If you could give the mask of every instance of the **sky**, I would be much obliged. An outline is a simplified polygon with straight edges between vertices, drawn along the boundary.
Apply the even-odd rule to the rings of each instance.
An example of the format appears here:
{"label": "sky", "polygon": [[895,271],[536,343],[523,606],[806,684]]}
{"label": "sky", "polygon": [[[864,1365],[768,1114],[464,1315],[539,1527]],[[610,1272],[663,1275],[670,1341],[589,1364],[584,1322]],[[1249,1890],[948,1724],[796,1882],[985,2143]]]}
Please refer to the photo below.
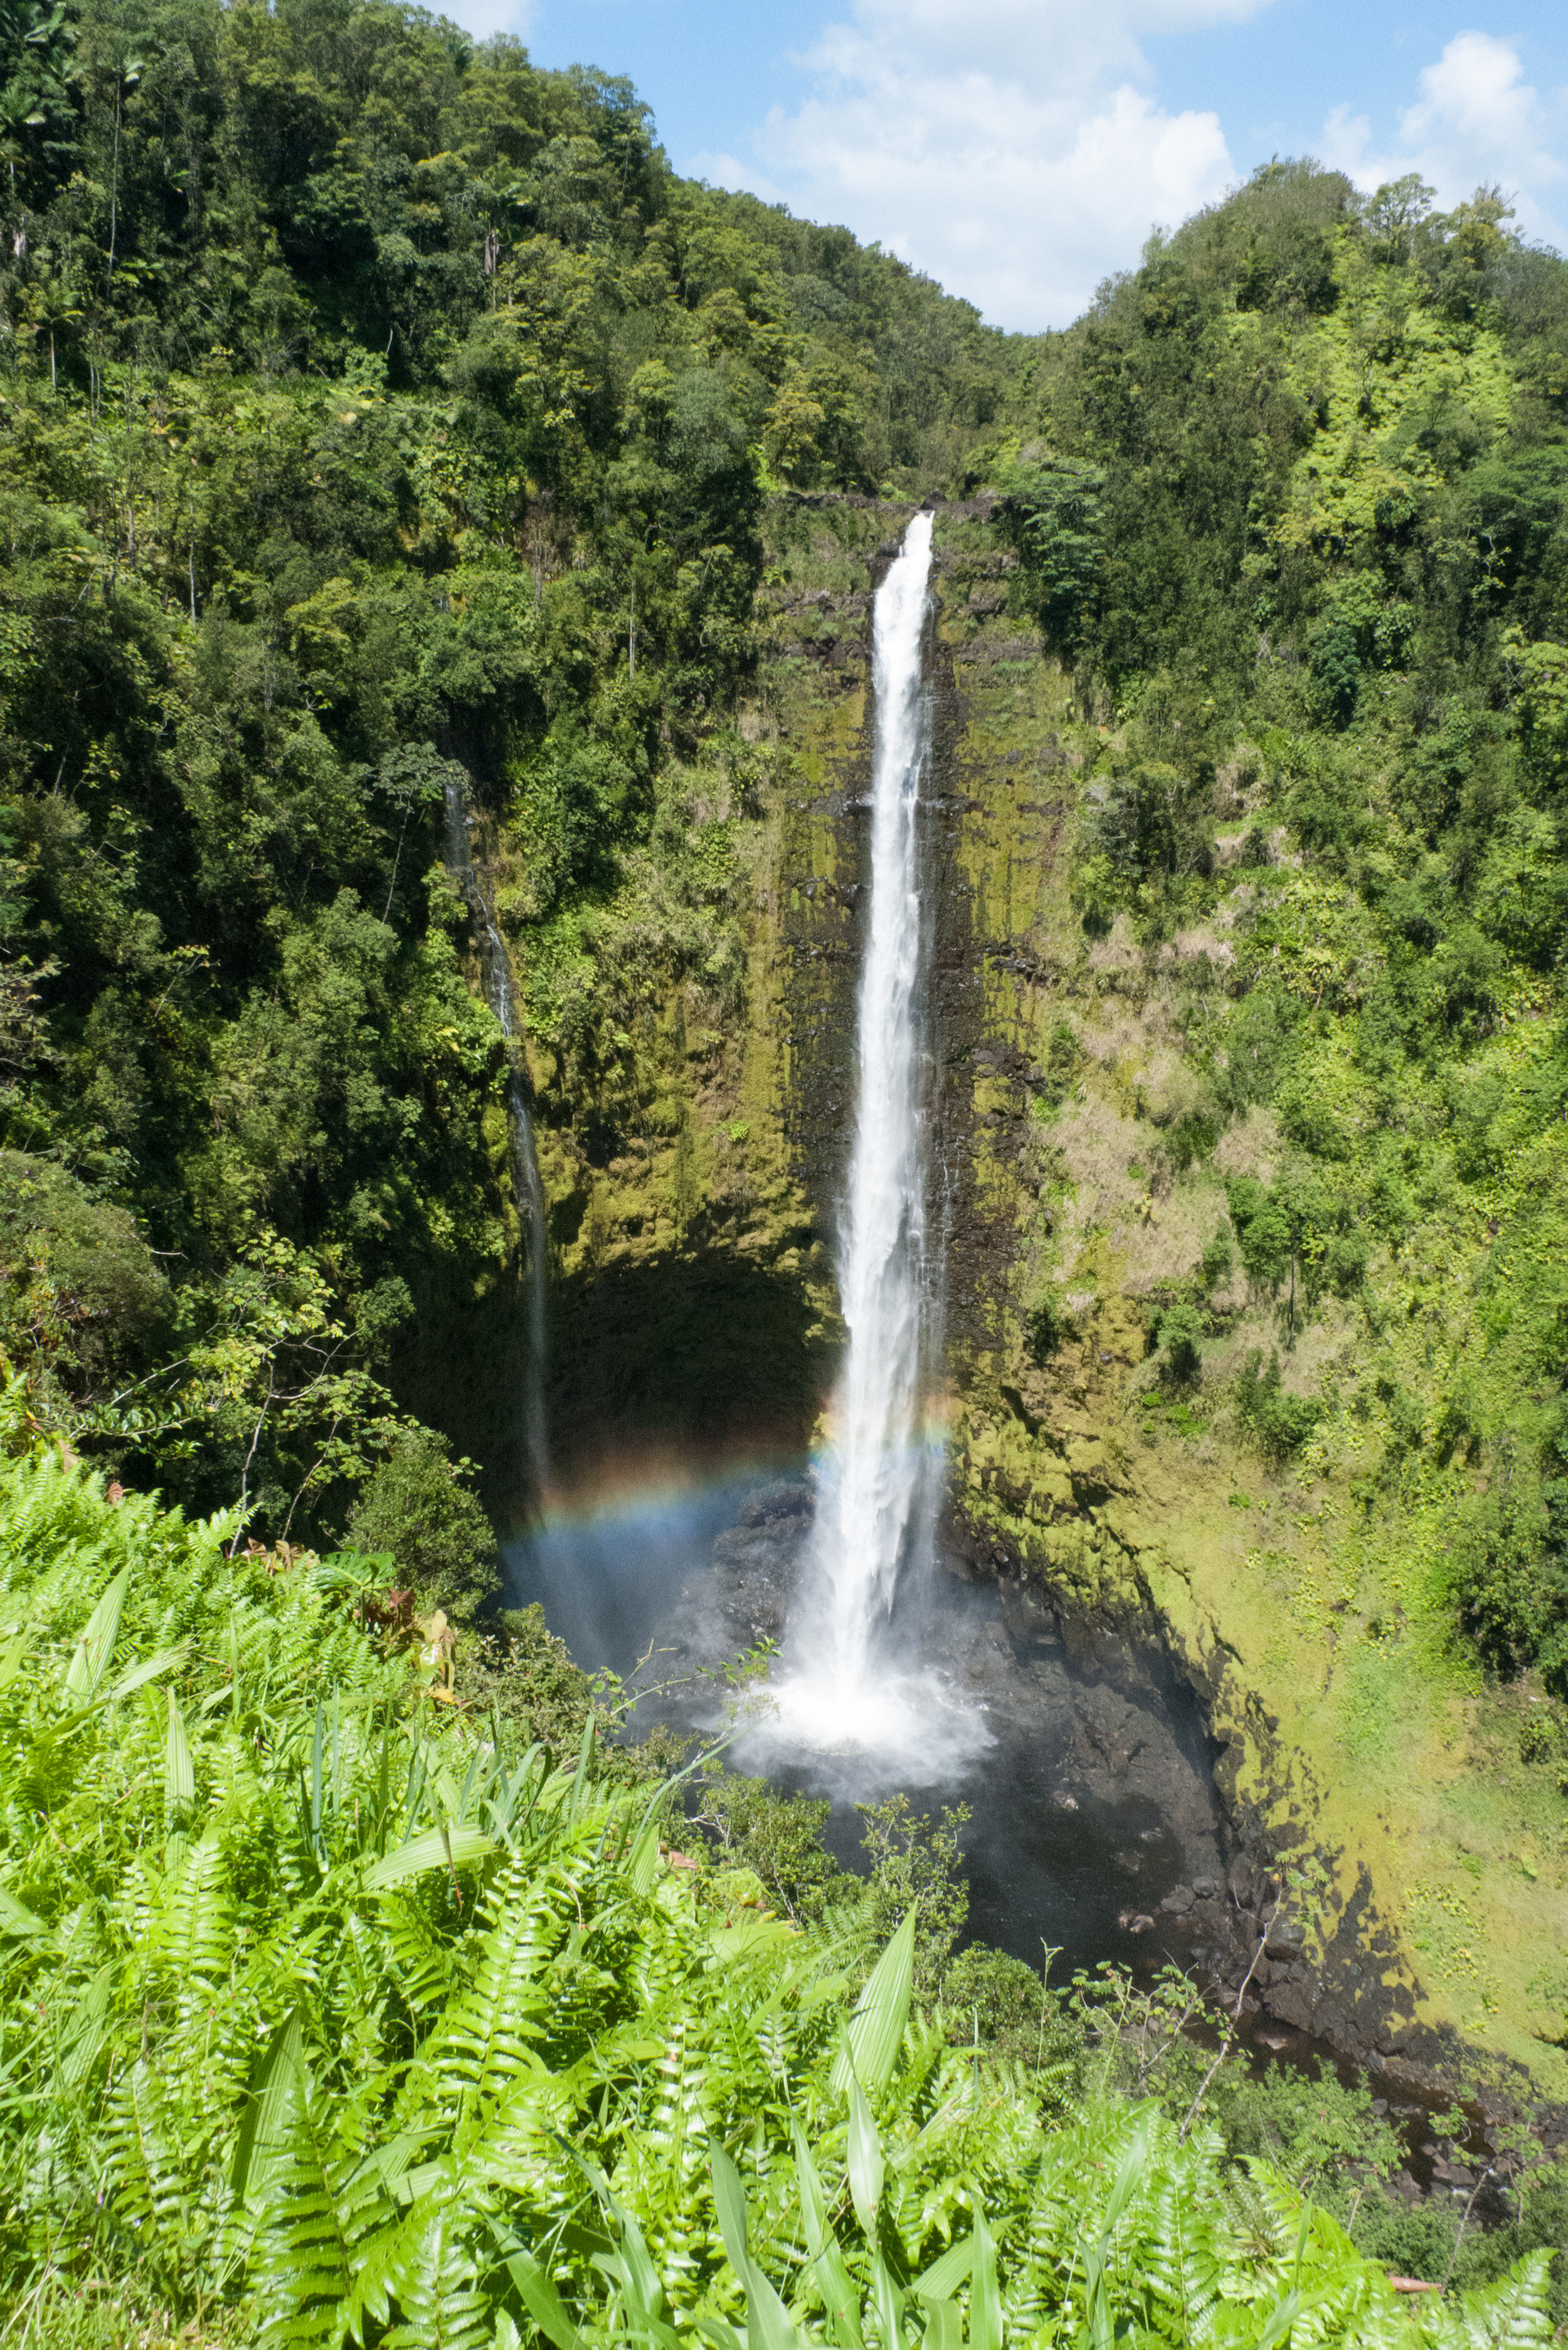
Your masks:
{"label": "sky", "polygon": [[1313,153],[1366,189],[1415,170],[1449,206],[1483,184],[1501,183],[1526,234],[1568,250],[1568,8],[1555,0],[431,0],[474,32],[515,31],[544,67],[585,62],[633,78],[676,170],[783,203],[802,216],[846,224],[973,302],[992,325],[1031,331],[1070,323],[1108,273],[1134,266],[1152,226],[1172,227],[1273,155]]}

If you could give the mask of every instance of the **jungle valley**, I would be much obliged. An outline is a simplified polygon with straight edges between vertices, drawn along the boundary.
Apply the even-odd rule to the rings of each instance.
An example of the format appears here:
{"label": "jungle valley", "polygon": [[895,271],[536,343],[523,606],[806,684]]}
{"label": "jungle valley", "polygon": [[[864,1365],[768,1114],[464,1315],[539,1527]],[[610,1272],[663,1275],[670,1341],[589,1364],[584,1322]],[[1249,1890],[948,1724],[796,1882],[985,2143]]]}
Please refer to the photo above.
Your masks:
{"label": "jungle valley", "polygon": [[[1277,161],[1143,253],[1065,333],[1007,335],[874,245],[674,175],[632,87],[379,0],[0,0],[0,2326],[17,2344],[696,2345],[1545,2344],[1568,2322],[1568,261],[1521,240],[1495,190],[1444,213],[1417,180],[1365,195],[1311,161]],[[1202,1797],[1162,1898],[1132,1848],[1110,1946],[1064,1972],[975,1929],[966,1864],[984,1806],[877,1794],[845,1855],[821,1794],[745,1773],[524,1600],[530,1541],[628,1486],[733,1478],[751,1557],[805,1511],[846,1338],[835,1239],[850,1151],[874,735],[872,603],[919,515],[932,517],[926,635],[930,1211],[940,1258],[941,1564],[1008,1672],[1056,1675],[1082,1814],[1180,1747]],[[777,1627],[750,1585],[720,1692],[766,1675]]]}

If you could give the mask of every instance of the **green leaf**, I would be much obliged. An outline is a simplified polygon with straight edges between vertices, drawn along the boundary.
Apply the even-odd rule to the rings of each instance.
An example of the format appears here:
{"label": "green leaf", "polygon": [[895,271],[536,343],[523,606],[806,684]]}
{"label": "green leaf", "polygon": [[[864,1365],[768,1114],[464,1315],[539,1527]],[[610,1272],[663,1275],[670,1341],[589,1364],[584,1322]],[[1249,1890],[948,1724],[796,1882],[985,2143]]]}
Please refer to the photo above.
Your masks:
{"label": "green leaf", "polygon": [[9,1939],[19,1939],[47,1936],[51,1929],[29,1909],[2,1887],[0,1887],[0,1934]]}
{"label": "green leaf", "polygon": [[114,1682],[105,1694],[105,1703],[119,1702],[182,1661],[187,1652],[188,1643],[182,1643],[141,1662]]}
{"label": "green leaf", "polygon": [[65,1678],[64,1691],[79,1706],[89,1704],[95,1696],[114,1646],[131,1571],[128,1565],[115,1576],[100,1597],[80,1636]]}
{"label": "green leaf", "polygon": [[171,1689],[167,1693],[168,1721],[165,1754],[165,1819],[171,1826],[177,1814],[192,1808],[196,1795],[193,1762],[182,1715]]}
{"label": "green leaf", "polygon": [[923,2337],[925,2350],[963,2350],[963,2333],[961,2313],[953,2301],[938,2299],[929,2305],[926,2328]]}
{"label": "green leaf", "polygon": [[971,2350],[1002,2350],[1002,2306],[997,2275],[994,2243],[982,2212],[977,2210],[973,2235],[974,2255],[970,2300],[970,2336]]}
{"label": "green leaf", "polygon": [[800,2350],[801,2338],[774,2287],[749,2258],[747,2210],[741,2180],[722,2147],[714,2140],[709,2148],[715,2204],[727,2254],[746,2292],[748,2307],[747,2350]]}
{"label": "green leaf", "polygon": [[912,1983],[916,1912],[910,1909],[860,1994],[833,2071],[832,2085],[838,2095],[846,2095],[854,2079],[873,2092],[883,2090],[892,2076],[907,2023]]}
{"label": "green leaf", "polygon": [[971,2234],[953,2245],[929,2266],[912,2284],[910,2291],[919,2298],[935,2302],[951,2295],[971,2276],[975,2252],[975,2239]]}
{"label": "green leaf", "polygon": [[860,2350],[862,2339],[857,2294],[847,2272],[835,2235],[827,2220],[826,2201],[816,2168],[798,2117],[791,2116],[795,2164],[809,2256],[834,2336],[847,2350]]}
{"label": "green leaf", "polygon": [[885,2345],[900,2345],[904,2343],[904,2298],[892,2278],[883,2256],[878,2251],[873,2264],[872,2282],[872,2302],[880,2339]]}
{"label": "green leaf", "polygon": [[745,2274],[748,2307],[747,2350],[806,2350],[802,2338],[773,2284],[753,2263],[748,2263]]}
{"label": "green leaf", "polygon": [[304,2054],[298,2008],[291,2010],[275,2032],[254,2074],[243,2115],[231,2172],[231,2187],[242,2203],[250,2190],[264,2189],[281,2158],[286,2143],[291,2099],[297,2085]]}
{"label": "green leaf", "polygon": [[476,1827],[441,1827],[428,1831],[385,1856],[371,1867],[365,1879],[368,1889],[378,1891],[398,1886],[431,1868],[441,1866],[456,1868],[491,1855],[496,1848],[493,1838]]}
{"label": "green leaf", "polygon": [[858,2080],[853,2082],[847,2164],[849,2183],[856,2213],[867,2238],[872,2239],[885,2177],[884,2157],[876,2125]]}
{"label": "green leaf", "polygon": [[509,2256],[504,2263],[534,2323],[557,2350],[587,2350],[584,2339],[571,2320],[552,2282],[539,2262],[530,2253],[521,2251]]}
{"label": "green leaf", "polygon": [[715,2140],[709,2148],[715,2206],[725,2249],[732,2267],[743,2280],[746,2274],[749,2252],[747,2214],[744,2193],[738,2175],[722,2147]]}

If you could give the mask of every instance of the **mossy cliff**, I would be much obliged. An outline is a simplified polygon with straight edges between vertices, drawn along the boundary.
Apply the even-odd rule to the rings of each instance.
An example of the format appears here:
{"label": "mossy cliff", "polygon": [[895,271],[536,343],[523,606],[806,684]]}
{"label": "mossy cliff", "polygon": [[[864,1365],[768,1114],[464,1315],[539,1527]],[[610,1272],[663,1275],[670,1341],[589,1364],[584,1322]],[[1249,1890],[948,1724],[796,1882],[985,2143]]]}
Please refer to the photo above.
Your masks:
{"label": "mossy cliff", "polygon": [[[1370,1255],[1359,1294],[1274,1295],[1214,1245],[1237,1182],[1271,1182],[1289,1149],[1267,1107],[1218,1115],[1193,1039],[1243,941],[1242,900],[1153,946],[1074,904],[1073,841],[1119,750],[1116,723],[1004,608],[1010,563],[982,501],[940,513],[931,657],[936,737],[929,847],[937,897],[935,1197],[945,1225],[953,1545],[977,1573],[998,1577],[1014,1632],[1061,1638],[1090,1670],[1128,1653],[1201,1694],[1240,1852],[1315,1854],[1327,1865],[1300,1954],[1282,1946],[1259,1970],[1272,2011],[1384,2057],[1469,2045],[1561,2092],[1568,2078],[1556,2041],[1564,1857],[1561,1796],[1518,1755],[1533,1687],[1487,1688],[1454,1646],[1432,1575],[1437,1526],[1472,1476],[1459,1448],[1423,1481],[1368,1476],[1390,1419],[1390,1366],[1417,1386],[1431,1315],[1460,1282],[1479,1236],[1442,1208]],[[585,1008],[579,1045],[535,1055],[540,1156],[552,1206],[555,1422],[568,1461],[633,1440],[804,1437],[830,1383],[837,1337],[829,1245],[852,1103],[854,996],[865,868],[869,598],[909,507],[825,499],[775,509],[763,662],[734,730],[670,784],[661,816],[664,867],[687,872],[680,903],[629,882],[524,979],[556,1035],[574,985]],[[1255,1399],[1313,1398],[1318,1421],[1299,1451],[1269,1444]],[[1178,1377],[1158,1316],[1196,1295],[1202,1308],[1196,1367]],[[1255,780],[1220,775],[1220,853],[1247,829]],[[495,840],[489,871],[504,910],[509,852]]]}

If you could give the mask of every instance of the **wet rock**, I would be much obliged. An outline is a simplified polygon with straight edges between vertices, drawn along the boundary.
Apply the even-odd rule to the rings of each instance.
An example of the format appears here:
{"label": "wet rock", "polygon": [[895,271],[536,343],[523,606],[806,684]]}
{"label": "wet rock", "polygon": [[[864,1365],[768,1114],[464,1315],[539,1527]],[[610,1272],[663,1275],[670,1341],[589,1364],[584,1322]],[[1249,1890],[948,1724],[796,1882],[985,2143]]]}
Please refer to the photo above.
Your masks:
{"label": "wet rock", "polygon": [[1213,1878],[1204,1876],[1195,1876],[1192,1881],[1192,1891],[1199,1901],[1213,1900],[1219,1894],[1220,1889],[1219,1885]]}
{"label": "wet rock", "polygon": [[815,1513],[815,1498],[808,1485],[799,1480],[779,1480],[746,1496],[738,1513],[742,1528],[752,1528],[784,1521],[807,1519]]}
{"label": "wet rock", "polygon": [[1194,1906],[1195,1897],[1192,1887],[1184,1884],[1179,1884],[1165,1896],[1160,1905],[1162,1910],[1178,1915],[1184,1915],[1191,1911]]}
{"label": "wet rock", "polygon": [[1303,1927],[1294,1919],[1276,1916],[1267,1923],[1266,1947],[1270,1957],[1293,1957],[1303,1950],[1305,1938]]}

